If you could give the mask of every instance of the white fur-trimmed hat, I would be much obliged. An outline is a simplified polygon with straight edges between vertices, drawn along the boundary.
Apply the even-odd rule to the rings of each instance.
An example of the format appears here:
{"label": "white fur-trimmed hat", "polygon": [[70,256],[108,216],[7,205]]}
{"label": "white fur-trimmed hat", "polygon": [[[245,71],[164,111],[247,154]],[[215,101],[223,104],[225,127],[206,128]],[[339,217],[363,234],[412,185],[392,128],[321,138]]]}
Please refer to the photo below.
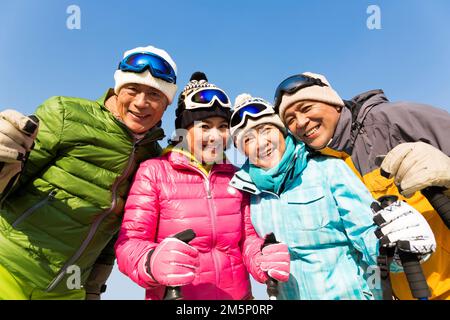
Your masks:
{"label": "white fur-trimmed hat", "polygon": [[286,135],[287,131],[284,125],[279,117],[276,113],[272,105],[264,99],[253,97],[250,94],[244,93],[236,97],[233,112],[232,119],[234,114],[244,107],[251,104],[256,103],[262,104],[274,112],[271,114],[263,114],[255,119],[249,117],[243,126],[230,126],[230,133],[233,139],[236,143],[236,147],[240,149],[241,142],[245,134],[250,130],[260,125],[265,124],[271,124],[279,128],[282,133]]}
{"label": "white fur-trimmed hat", "polygon": [[284,93],[280,104],[278,110],[280,118],[283,119],[286,108],[296,102],[305,100],[309,100],[327,103],[332,105],[344,107],[345,106],[343,101],[336,91],[331,87],[325,76],[319,74],[315,74],[310,72],[304,72],[303,75],[318,79],[320,79],[327,86],[321,86],[315,85],[300,89],[292,94]]}
{"label": "white fur-trimmed hat", "polygon": [[[167,82],[162,79],[157,78],[153,77],[149,70],[145,70],[145,72],[141,73],[129,72],[125,72],[120,70],[116,70],[114,75],[115,83],[114,90],[117,95],[123,85],[130,83],[134,83],[146,85],[157,89],[164,93],[164,94],[168,99],[170,104],[172,102],[177,90],[177,85],[172,83]],[[142,52],[149,52],[157,55],[167,61],[174,70],[177,75],[177,67],[175,63],[170,56],[166,51],[152,46],[148,46],[146,47],[139,47],[129,50],[125,52],[123,58],[124,58],[133,53]]]}

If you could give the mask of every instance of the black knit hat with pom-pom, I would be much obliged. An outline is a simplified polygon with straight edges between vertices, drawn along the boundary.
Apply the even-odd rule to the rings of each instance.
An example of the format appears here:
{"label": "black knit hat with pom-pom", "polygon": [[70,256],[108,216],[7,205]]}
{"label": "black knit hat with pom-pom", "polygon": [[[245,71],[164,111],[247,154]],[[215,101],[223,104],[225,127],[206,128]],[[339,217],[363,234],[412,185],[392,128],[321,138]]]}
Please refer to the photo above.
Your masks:
{"label": "black knit hat with pom-pom", "polygon": [[210,106],[206,106],[203,108],[197,108],[192,110],[186,109],[185,98],[194,91],[200,91],[205,88],[218,89],[223,90],[208,82],[206,75],[202,72],[194,72],[191,77],[190,80],[179,96],[176,112],[175,127],[177,129],[181,128],[186,129],[196,121],[200,121],[212,117],[221,117],[229,121],[231,114],[231,102],[229,107],[223,107],[217,100]]}

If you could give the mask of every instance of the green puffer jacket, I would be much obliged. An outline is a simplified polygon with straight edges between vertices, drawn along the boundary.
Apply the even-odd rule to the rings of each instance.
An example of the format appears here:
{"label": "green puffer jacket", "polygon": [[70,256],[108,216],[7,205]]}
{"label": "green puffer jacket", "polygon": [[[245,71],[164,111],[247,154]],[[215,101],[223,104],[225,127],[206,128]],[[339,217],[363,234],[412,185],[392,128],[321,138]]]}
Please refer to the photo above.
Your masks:
{"label": "green puffer jacket", "polygon": [[112,261],[105,262],[112,264],[115,256],[103,254],[112,248],[114,237],[120,228],[125,200],[132,178],[140,161],[157,156],[162,152],[157,140],[164,138],[163,129],[154,128],[142,138],[138,139],[104,107],[104,101],[114,93],[110,89],[103,98],[97,101],[91,101],[77,98],[55,97],[49,99],[37,109],[36,114],[40,121],[40,126],[34,149],[30,154],[18,183],[3,201],[0,212],[0,264],[7,268],[13,275],[35,285],[37,289],[63,293],[68,291],[67,283],[71,281],[75,269],[70,266],[78,266],[81,271],[81,284],[84,284],[95,262],[106,257]]}

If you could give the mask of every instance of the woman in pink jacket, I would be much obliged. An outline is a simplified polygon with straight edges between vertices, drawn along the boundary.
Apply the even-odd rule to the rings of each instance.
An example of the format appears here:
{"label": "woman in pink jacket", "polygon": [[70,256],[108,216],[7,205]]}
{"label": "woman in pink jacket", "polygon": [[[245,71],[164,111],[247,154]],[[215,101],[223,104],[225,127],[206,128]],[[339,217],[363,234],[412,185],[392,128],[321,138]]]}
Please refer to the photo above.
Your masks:
{"label": "woman in pink jacket", "polygon": [[[231,113],[229,97],[222,90],[209,83],[203,73],[196,72],[180,95],[176,112],[175,128],[181,138],[178,145],[167,148],[161,157],[143,162],[136,175],[127,200],[123,222],[115,248],[119,269],[146,290],[146,299],[162,299],[167,286],[181,286],[181,294],[186,300],[209,299],[219,300],[228,299],[238,300],[252,298],[248,271],[258,282],[266,282],[267,274],[280,281],[287,281],[289,274],[289,255],[285,244],[272,244],[261,249],[263,241],[256,234],[250,222],[248,199],[244,194],[228,185],[235,172],[235,167],[226,161],[224,153],[229,137],[228,124]],[[179,240],[173,235],[191,228],[197,236],[188,243]]]}

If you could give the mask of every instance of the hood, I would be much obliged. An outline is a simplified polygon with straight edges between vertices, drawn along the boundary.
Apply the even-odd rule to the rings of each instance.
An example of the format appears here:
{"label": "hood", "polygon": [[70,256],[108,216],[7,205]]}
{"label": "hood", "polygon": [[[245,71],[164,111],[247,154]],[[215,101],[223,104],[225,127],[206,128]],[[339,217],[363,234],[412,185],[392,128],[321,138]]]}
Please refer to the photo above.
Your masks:
{"label": "hood", "polygon": [[362,93],[349,100],[345,100],[345,108],[343,108],[332,140],[327,148],[337,151],[342,151],[348,154],[352,153],[353,146],[357,136],[366,116],[373,108],[389,101],[381,89],[377,89]]}
{"label": "hood", "polygon": [[[348,107],[356,109],[352,111],[352,115],[355,110],[358,113],[356,120],[359,122],[362,122],[366,115],[372,108],[377,106],[383,103],[389,102],[382,89],[376,89],[374,90],[368,91],[360,94],[354,97],[348,101],[349,105]],[[359,105],[361,107],[357,110]]]}

